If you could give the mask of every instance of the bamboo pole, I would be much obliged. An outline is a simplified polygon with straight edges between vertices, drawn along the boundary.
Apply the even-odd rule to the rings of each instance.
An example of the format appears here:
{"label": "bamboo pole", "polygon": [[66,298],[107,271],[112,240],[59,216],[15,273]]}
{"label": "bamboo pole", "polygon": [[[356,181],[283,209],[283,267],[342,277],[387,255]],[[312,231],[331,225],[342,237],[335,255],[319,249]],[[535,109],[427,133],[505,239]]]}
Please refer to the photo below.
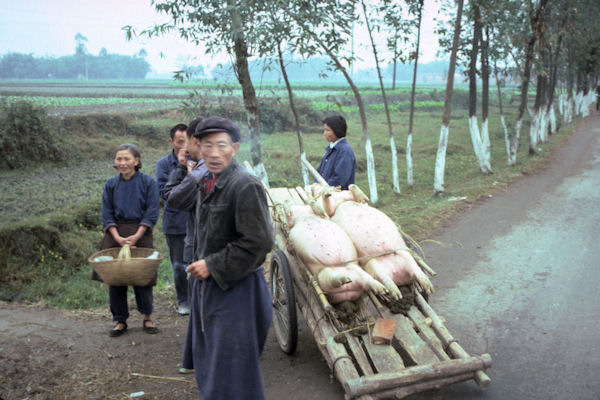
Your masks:
{"label": "bamboo pole", "polygon": [[467,373],[465,374],[457,375],[452,377],[434,380],[393,389],[380,392],[370,395],[372,399],[401,399],[413,394],[429,390],[438,389],[445,386],[473,379],[473,373]]}
{"label": "bamboo pole", "polygon": [[301,158],[302,163],[304,164],[309,171],[321,185],[325,186],[329,186],[329,185],[325,180],[312,165],[306,158]]}
{"label": "bamboo pole", "polygon": [[301,275],[300,269],[305,267],[298,264],[299,262],[286,251],[286,253],[295,284],[295,288],[299,288],[301,296],[297,296],[297,302],[310,328],[317,345],[329,367],[340,383],[354,379],[358,379],[359,375],[354,365],[343,344],[335,342],[334,338],[337,333],[334,328],[329,322],[328,317],[320,305],[316,293],[310,288]]}
{"label": "bamboo pole", "polygon": [[[443,324],[440,318],[434,310],[429,305],[425,300],[420,293],[417,292],[415,298],[424,315],[432,319],[432,326],[435,331],[444,345],[445,348],[456,358],[469,358],[470,356],[458,343]],[[475,380],[481,388],[487,388],[491,385],[491,380],[487,374],[481,370],[480,370],[475,373]],[[482,356],[489,356],[489,354],[483,354]]]}
{"label": "bamboo pole", "polygon": [[357,397],[366,394],[373,394],[381,391],[428,381],[438,378],[446,378],[471,372],[491,366],[491,357],[488,353],[480,356],[438,362],[432,364],[415,366],[391,373],[382,373],[372,376],[363,376],[357,379],[347,381],[344,384],[346,391],[351,397]]}

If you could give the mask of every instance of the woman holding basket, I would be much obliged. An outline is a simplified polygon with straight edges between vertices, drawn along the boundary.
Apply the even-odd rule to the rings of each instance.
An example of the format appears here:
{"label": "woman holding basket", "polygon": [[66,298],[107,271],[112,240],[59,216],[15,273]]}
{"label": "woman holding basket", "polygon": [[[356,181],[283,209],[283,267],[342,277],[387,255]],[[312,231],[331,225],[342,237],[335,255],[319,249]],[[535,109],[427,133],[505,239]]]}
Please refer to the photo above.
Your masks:
{"label": "woman holding basket", "polygon": [[[158,219],[159,211],[159,201],[157,185],[155,179],[139,171],[142,167],[140,150],[134,144],[122,144],[117,149],[114,162],[119,174],[108,179],[105,184],[102,199],[102,223],[104,234],[101,246],[104,249],[124,246],[148,248],[153,248],[153,242],[152,229]],[[129,316],[127,300],[127,286],[109,286],[109,300],[112,317],[116,324],[109,333],[112,338],[122,335],[127,329],[126,321]],[[151,319],[153,309],[153,287],[156,283],[156,277],[148,286],[133,286],[138,310],[143,316],[143,331],[153,335],[159,331]],[[94,272],[93,278],[99,280],[98,275]]]}

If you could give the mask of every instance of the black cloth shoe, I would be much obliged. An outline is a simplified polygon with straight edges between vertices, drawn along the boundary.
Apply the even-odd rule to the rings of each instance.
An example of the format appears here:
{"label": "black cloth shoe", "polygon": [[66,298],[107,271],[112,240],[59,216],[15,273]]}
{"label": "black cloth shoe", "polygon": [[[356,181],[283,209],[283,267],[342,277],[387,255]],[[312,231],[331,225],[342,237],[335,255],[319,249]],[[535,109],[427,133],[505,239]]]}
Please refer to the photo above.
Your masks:
{"label": "black cloth shoe", "polygon": [[123,321],[118,321],[117,324],[123,324],[125,328],[121,329],[116,329],[116,325],[114,329],[110,330],[109,335],[111,337],[117,337],[123,334],[127,329],[127,323]]}
{"label": "black cloth shoe", "polygon": [[153,322],[150,320],[144,320],[143,323],[143,331],[149,334],[154,334],[158,333],[158,328],[154,326],[147,326],[148,321],[149,322]]}

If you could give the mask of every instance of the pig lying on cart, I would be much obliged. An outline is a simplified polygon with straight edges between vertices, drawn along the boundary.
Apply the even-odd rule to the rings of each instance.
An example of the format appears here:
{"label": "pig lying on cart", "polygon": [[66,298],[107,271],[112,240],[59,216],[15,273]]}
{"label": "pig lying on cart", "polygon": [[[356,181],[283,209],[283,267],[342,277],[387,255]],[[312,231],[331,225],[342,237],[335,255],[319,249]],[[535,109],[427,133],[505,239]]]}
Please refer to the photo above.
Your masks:
{"label": "pig lying on cart", "polygon": [[356,185],[352,185],[349,191],[334,191],[333,188],[313,185],[311,189],[314,198],[308,201],[309,205],[289,207],[286,211],[287,224],[289,228],[289,238],[299,257],[317,279],[320,286],[333,304],[348,300],[356,300],[365,290],[369,290],[380,296],[389,295],[393,301],[401,299],[402,295],[398,287],[415,283],[421,291],[429,293],[433,292],[433,286],[412,256],[394,222],[382,212],[366,204],[368,199]]}

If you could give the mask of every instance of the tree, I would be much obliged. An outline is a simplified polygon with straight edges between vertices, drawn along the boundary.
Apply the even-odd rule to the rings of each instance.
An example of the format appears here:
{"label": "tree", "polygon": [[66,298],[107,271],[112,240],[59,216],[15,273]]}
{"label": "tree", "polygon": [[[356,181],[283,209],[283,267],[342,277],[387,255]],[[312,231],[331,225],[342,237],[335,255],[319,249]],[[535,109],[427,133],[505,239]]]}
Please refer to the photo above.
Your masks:
{"label": "tree", "polygon": [[341,62],[351,63],[352,57],[344,57],[341,53],[351,36],[351,25],[356,19],[354,3],[337,0],[326,2],[315,0],[294,1],[287,10],[288,14],[292,17],[300,29],[302,35],[296,38],[301,46],[308,48],[316,46],[326,53],[330,60],[332,67],[342,73],[349,85],[354,95],[358,107],[361,121],[367,161],[367,172],[370,194],[370,199],[373,204],[378,203],[378,197],[375,170],[375,164],[372,147],[369,135],[365,107],[360,94],[347,69]]}
{"label": "tree", "polygon": [[[279,68],[285,83],[290,107],[294,118],[294,129],[296,133],[299,147],[300,159],[300,166],[304,185],[307,186],[310,182],[308,171],[303,161],[306,157],[302,130],[301,130],[299,113],[295,104],[293,90],[289,79],[285,60],[283,55],[282,44],[286,41],[293,41],[298,28],[294,23],[293,19],[283,11],[287,2],[274,0],[266,3],[268,17],[259,27],[258,53],[262,56],[270,56],[275,55],[279,64]],[[276,53],[272,54],[275,49]]]}
{"label": "tree", "polygon": [[87,43],[88,39],[80,33],[77,33],[74,38],[75,38],[76,44],[75,51],[77,55],[84,55],[87,53],[87,49],[85,43]]}
{"label": "tree", "polygon": [[451,106],[454,78],[459,40],[461,27],[461,22],[463,7],[463,0],[457,0],[457,9],[455,21],[451,55],[449,63],[448,74],[444,103],[444,108],[435,165],[434,180],[434,192],[437,194],[443,193],[444,189],[445,158],[449,133],[449,126],[451,110]]}
{"label": "tree", "polygon": [[521,89],[520,102],[515,123],[515,134],[510,138],[509,151],[509,165],[515,165],[522,122],[524,112],[527,106],[529,83],[532,65],[534,58],[534,53],[535,45],[541,34],[543,24],[542,17],[546,6],[549,0],[539,0],[537,7],[531,3],[529,10],[529,24],[531,28],[531,33],[529,36],[525,50],[525,61],[521,77]]}
{"label": "tree", "polygon": [[[142,30],[139,34],[151,37],[159,36],[175,30],[183,38],[197,45],[202,42],[210,54],[226,51],[233,59],[234,72],[241,87],[244,105],[247,115],[248,129],[250,133],[251,157],[255,174],[268,186],[268,179],[261,155],[258,99],[251,79],[248,64],[248,60],[250,56],[249,46],[254,46],[256,37],[254,27],[264,15],[262,14],[264,3],[260,1],[227,0],[226,2],[219,2],[208,0],[165,0],[154,2],[154,6],[157,11],[170,17],[170,21]],[[128,40],[135,34],[135,29],[131,26],[124,26]]]}
{"label": "tree", "polygon": [[416,44],[412,59],[414,60],[413,78],[412,80],[410,102],[409,120],[406,153],[407,175],[407,184],[412,187],[414,183],[413,176],[412,144],[413,127],[415,104],[416,85],[418,65],[419,56],[423,6],[424,2],[423,0],[418,0],[410,5],[411,14],[412,13],[417,15],[416,21],[417,29]]}
{"label": "tree", "polygon": [[[387,123],[389,134],[390,145],[392,160],[393,192],[399,194],[400,192],[397,157],[397,153],[394,138],[392,123],[385,89],[382,76],[377,49],[373,36],[373,27],[368,14],[366,5],[364,0],[361,0],[362,10],[371,45],[377,73],[383,100]],[[397,54],[394,54],[394,61],[395,63]],[[384,10],[387,8],[384,2]]]}
{"label": "tree", "polygon": [[88,39],[80,33],[75,34],[76,46],[76,57],[79,59],[83,59],[83,64],[82,68],[86,81],[89,79],[88,66],[87,49],[85,45],[88,41]]}
{"label": "tree", "polygon": [[479,2],[475,0],[471,4],[471,11],[473,23],[473,29],[471,45],[472,47],[470,55],[468,75],[469,83],[469,128],[472,145],[478,162],[480,171],[484,174],[488,174],[492,172],[489,157],[489,136],[487,130],[487,113],[488,95],[487,86],[482,95],[482,103],[486,103],[486,108],[481,133],[479,129],[477,114],[477,59],[481,43],[482,59],[482,67],[487,61],[483,59],[483,55],[485,54],[482,35],[482,19]]}

